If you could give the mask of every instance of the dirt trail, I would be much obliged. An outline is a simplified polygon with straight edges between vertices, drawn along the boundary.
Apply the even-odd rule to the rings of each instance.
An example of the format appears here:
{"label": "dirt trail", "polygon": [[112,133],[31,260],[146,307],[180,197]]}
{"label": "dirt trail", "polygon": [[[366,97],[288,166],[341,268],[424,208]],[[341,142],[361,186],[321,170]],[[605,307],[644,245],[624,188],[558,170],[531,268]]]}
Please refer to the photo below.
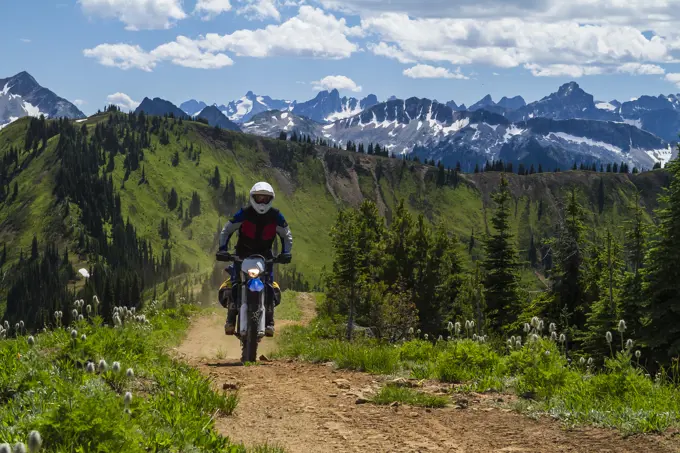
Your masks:
{"label": "dirt trail", "polygon": [[[196,320],[178,352],[213,379],[220,389],[224,383],[235,384],[239,387],[240,402],[234,415],[217,419],[217,430],[236,441],[251,445],[267,442],[284,447],[288,453],[411,452],[456,452],[476,453],[499,452],[652,452],[657,453],[680,452],[680,441],[670,436],[637,436],[625,438],[615,431],[590,428],[566,430],[557,422],[546,417],[536,420],[509,410],[494,396],[472,394],[444,409],[376,406],[369,404],[357,404],[357,397],[379,386],[386,378],[354,372],[335,370],[330,366],[288,361],[263,362],[257,366],[243,367],[238,364],[239,345],[234,337],[228,338],[223,333],[224,313]],[[308,322],[313,315],[314,301],[310,295],[301,294],[299,302],[303,312],[302,322]],[[272,339],[263,339],[260,350],[266,354],[276,345]],[[278,329],[292,321],[277,321]]]}

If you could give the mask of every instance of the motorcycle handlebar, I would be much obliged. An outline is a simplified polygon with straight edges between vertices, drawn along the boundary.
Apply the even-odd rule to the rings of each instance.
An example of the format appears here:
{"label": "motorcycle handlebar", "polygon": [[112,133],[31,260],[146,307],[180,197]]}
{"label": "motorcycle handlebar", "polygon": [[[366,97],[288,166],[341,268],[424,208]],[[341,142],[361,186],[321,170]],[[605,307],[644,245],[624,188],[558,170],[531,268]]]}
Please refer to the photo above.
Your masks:
{"label": "motorcycle handlebar", "polygon": [[[228,252],[224,251],[218,251],[216,254],[216,260],[224,262],[242,262],[243,258],[233,255]],[[277,263],[278,256],[272,259],[265,259],[265,264],[270,264]]]}

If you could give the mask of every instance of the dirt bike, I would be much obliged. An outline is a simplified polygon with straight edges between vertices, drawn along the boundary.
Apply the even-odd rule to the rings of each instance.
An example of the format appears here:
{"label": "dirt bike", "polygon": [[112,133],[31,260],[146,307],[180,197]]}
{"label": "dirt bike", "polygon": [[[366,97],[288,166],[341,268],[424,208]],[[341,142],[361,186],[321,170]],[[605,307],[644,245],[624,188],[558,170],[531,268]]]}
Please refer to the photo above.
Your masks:
{"label": "dirt bike", "polygon": [[[267,286],[271,286],[268,270],[278,259],[266,259],[260,255],[252,255],[244,259],[230,254],[225,251],[219,251],[216,255],[217,261],[241,263],[241,272],[233,286],[238,288],[237,292],[239,300],[237,304],[239,308],[236,327],[236,335],[240,340],[242,352],[241,362],[256,362],[258,344],[264,335],[265,327],[265,297],[267,297]],[[273,298],[273,288],[271,292]]]}

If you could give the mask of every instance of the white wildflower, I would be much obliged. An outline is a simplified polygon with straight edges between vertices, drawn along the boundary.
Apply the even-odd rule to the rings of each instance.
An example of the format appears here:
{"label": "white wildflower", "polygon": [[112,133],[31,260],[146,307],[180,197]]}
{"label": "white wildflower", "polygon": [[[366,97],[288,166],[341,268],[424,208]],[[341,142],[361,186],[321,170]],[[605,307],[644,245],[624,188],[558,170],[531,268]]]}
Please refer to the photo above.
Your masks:
{"label": "white wildflower", "polygon": [[556,324],[554,323],[550,323],[549,326],[549,332],[556,332]]}
{"label": "white wildflower", "polygon": [[413,335],[414,331],[414,328],[412,327],[410,327],[408,333],[410,334],[408,335]]}
{"label": "white wildflower", "polygon": [[550,351],[548,350],[546,350],[545,353],[546,356],[549,356],[550,355]]}
{"label": "white wildflower", "polygon": [[428,334],[424,334],[424,339],[427,340],[428,340]]}
{"label": "white wildflower", "polygon": [[71,338],[75,340],[78,334],[77,330],[73,329],[71,332]]}
{"label": "white wildflower", "polygon": [[132,395],[131,392],[126,392],[124,396],[124,400],[125,410],[128,414],[130,412],[129,407],[131,403],[132,399]]}
{"label": "white wildflower", "polygon": [[88,362],[87,364],[86,371],[89,373],[94,373],[95,371],[95,366],[93,362]]}
{"label": "white wildflower", "polygon": [[443,341],[443,336],[441,335],[440,334],[437,341]]}
{"label": "white wildflower", "polygon": [[621,333],[625,332],[626,328],[626,324],[624,320],[620,320],[618,324],[618,331]]}
{"label": "white wildflower", "polygon": [[628,339],[625,344],[626,350],[631,350],[634,345],[634,343],[632,339]]}
{"label": "white wildflower", "polygon": [[530,321],[531,327],[537,328],[539,322],[539,318],[537,316],[533,316],[535,317],[532,317],[531,322]]}
{"label": "white wildflower", "polygon": [[593,362],[593,358],[591,357],[589,358],[588,358],[587,362],[588,366],[592,366]]}
{"label": "white wildflower", "polygon": [[29,345],[29,346],[33,346],[35,342],[34,338],[33,336],[29,336],[27,339],[27,341]]}
{"label": "white wildflower", "polygon": [[11,453],[11,449],[10,445],[6,443],[2,443],[1,445],[0,443],[0,453]]}
{"label": "white wildflower", "polygon": [[118,373],[120,370],[120,363],[118,361],[114,361],[112,365],[112,369],[114,373]]}
{"label": "white wildflower", "polygon": [[100,303],[98,298],[97,295],[94,295],[93,298],[93,304],[96,306],[100,305],[98,304]]}
{"label": "white wildflower", "polygon": [[579,360],[579,362],[582,366],[583,365],[586,363],[586,359],[583,357],[582,356]]}
{"label": "white wildflower", "polygon": [[553,331],[551,333],[551,340],[556,341],[558,340],[558,337],[557,332]]}
{"label": "white wildflower", "polygon": [[452,331],[454,327],[453,323],[449,321],[447,327],[447,329],[450,333]]}
{"label": "white wildflower", "polygon": [[36,430],[34,430],[29,433],[28,444],[28,449],[30,453],[37,453],[40,449],[42,445],[42,439],[40,433]]}
{"label": "white wildflower", "polygon": [[23,442],[19,442],[15,444],[13,449],[13,453],[26,453],[26,448],[24,443]]}
{"label": "white wildflower", "polygon": [[91,313],[92,309],[91,305],[88,304],[86,307],[86,311],[89,315]]}
{"label": "white wildflower", "polygon": [[529,323],[524,323],[523,331],[526,333],[529,333],[531,329],[531,327]]}
{"label": "white wildflower", "polygon": [[101,359],[98,364],[98,369],[100,373],[106,372],[108,368],[108,366],[107,362],[103,359]]}
{"label": "white wildflower", "polygon": [[565,343],[566,341],[566,335],[564,334],[560,334],[559,339],[560,343]]}
{"label": "white wildflower", "polygon": [[79,314],[78,317],[78,321],[83,321],[84,318],[82,314]]}
{"label": "white wildflower", "polygon": [[635,353],[635,357],[638,359],[640,359],[641,355],[641,351],[640,350],[636,350]]}
{"label": "white wildflower", "polygon": [[78,314],[78,313],[77,309],[73,309],[72,312],[72,318],[77,318]]}
{"label": "white wildflower", "polygon": [[82,334],[80,338],[82,342],[83,341],[86,341],[87,337],[86,334]]}
{"label": "white wildflower", "polygon": [[612,333],[609,331],[607,331],[605,335],[605,336],[607,343],[611,343],[612,341]]}
{"label": "white wildflower", "polygon": [[129,378],[133,378],[134,376],[134,372],[132,368],[128,368],[126,372],[126,376]]}

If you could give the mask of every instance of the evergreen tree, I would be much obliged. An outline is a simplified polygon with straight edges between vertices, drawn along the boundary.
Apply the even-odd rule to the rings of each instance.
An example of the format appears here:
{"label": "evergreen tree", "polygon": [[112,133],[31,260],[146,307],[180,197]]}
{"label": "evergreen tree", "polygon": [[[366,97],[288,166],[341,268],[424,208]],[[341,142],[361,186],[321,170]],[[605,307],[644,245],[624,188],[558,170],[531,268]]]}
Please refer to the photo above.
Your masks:
{"label": "evergreen tree", "polygon": [[647,313],[650,321],[643,330],[643,341],[649,349],[650,357],[662,365],[669,363],[670,359],[680,354],[680,313],[677,308],[680,304],[680,279],[677,272],[680,253],[680,161],[674,160],[665,167],[671,174],[670,186],[659,197],[660,208],[656,211],[658,225],[648,253],[646,275],[644,286],[644,297],[648,304]]}
{"label": "evergreen tree", "polygon": [[487,319],[490,327],[496,331],[508,326],[515,321],[519,313],[519,300],[518,267],[517,253],[514,243],[514,239],[510,231],[511,197],[507,180],[502,175],[498,191],[491,196],[497,207],[491,220],[495,231],[490,235],[485,244],[485,253],[484,268],[486,273],[484,286],[486,291]]}
{"label": "evergreen tree", "polygon": [[174,187],[172,187],[169,195],[168,198],[167,204],[169,209],[172,211],[177,207],[178,201],[178,195]]}
{"label": "evergreen tree", "polygon": [[600,178],[598,190],[598,210],[600,214],[602,214],[604,209],[605,199],[605,194],[604,187],[603,178]]}
{"label": "evergreen tree", "polygon": [[621,298],[621,318],[626,321],[630,337],[638,340],[642,330],[644,313],[643,278],[643,270],[645,263],[647,225],[644,220],[642,207],[640,203],[640,193],[636,192],[633,219],[627,222],[625,242],[626,261],[629,269],[625,274],[622,287]]}

